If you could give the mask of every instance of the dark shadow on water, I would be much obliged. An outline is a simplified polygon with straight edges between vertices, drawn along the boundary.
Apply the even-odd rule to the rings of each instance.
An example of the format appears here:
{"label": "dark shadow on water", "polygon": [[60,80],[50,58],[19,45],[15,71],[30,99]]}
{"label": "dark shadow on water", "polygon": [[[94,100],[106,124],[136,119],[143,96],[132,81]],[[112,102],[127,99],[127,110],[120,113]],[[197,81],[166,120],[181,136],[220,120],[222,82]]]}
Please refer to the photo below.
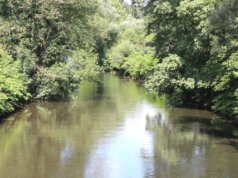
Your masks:
{"label": "dark shadow on water", "polygon": [[0,126],[6,122],[6,119],[0,119]]}
{"label": "dark shadow on water", "polygon": [[232,146],[237,150],[238,150],[238,140],[237,139],[235,140],[231,140],[227,143]]}
{"label": "dark shadow on water", "polygon": [[209,119],[204,118],[200,117],[190,117],[184,116],[186,117],[180,117],[178,120],[179,123],[184,124],[191,124],[198,123],[202,125],[207,125],[207,126],[211,125],[211,120]]}
{"label": "dark shadow on water", "polygon": [[196,125],[200,134],[204,134],[208,135],[212,137],[226,139],[226,142],[223,144],[228,144],[232,146],[237,149],[238,149],[238,129],[237,125],[229,121],[225,121],[220,119],[211,119],[199,117],[188,117],[184,116],[186,117],[181,117],[175,121],[180,125],[181,125],[181,131],[190,131],[192,130],[194,125]]}

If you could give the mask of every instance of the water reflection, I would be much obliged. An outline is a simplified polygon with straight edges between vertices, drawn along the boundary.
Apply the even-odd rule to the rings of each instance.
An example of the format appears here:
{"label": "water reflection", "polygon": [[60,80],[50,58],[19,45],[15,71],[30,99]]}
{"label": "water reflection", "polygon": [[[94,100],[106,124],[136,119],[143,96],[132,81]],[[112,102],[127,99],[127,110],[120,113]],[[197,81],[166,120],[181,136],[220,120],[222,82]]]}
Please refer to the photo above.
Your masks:
{"label": "water reflection", "polygon": [[129,113],[125,116],[125,120],[123,126],[117,131],[110,136],[99,141],[103,144],[97,144],[97,147],[93,150],[91,152],[86,169],[85,176],[86,178],[95,177],[139,177],[143,177],[154,172],[153,161],[153,133],[148,131],[146,128],[147,123],[145,118],[149,118],[150,116],[151,121],[155,119],[157,115],[157,110],[151,105],[147,103],[141,103],[136,106],[134,110]]}
{"label": "water reflection", "polygon": [[74,178],[137,178],[202,177],[237,177],[238,156],[236,133],[235,127],[227,122],[218,121],[214,114],[204,111],[184,109],[165,109],[160,100],[156,100],[153,96],[146,94],[143,89],[131,81],[120,80],[113,76],[105,76],[103,83],[82,83],[79,96],[71,101],[65,102],[34,103],[28,106],[22,111],[10,117],[6,123],[0,125],[0,177],[17,178],[63,178],[67,177]]}
{"label": "water reflection", "polygon": [[[156,173],[156,177],[177,177],[236,177],[236,168],[238,155],[233,148],[228,145],[220,144],[225,140],[222,138],[213,137],[214,135],[207,131],[211,128],[215,130],[220,129],[212,124],[212,120],[207,118],[215,117],[211,113],[203,111],[189,110],[177,109],[169,110],[165,123],[159,123],[156,132],[155,154],[155,163],[157,168]],[[234,158],[230,160],[232,156]]]}

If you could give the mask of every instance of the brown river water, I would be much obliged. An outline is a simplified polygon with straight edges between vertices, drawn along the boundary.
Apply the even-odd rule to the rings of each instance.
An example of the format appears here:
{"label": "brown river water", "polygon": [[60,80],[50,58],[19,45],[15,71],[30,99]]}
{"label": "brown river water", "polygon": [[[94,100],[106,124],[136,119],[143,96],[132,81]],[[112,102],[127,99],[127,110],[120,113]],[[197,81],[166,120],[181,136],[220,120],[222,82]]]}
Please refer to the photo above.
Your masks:
{"label": "brown river water", "polygon": [[80,86],[80,93],[70,101],[33,103],[28,105],[22,110],[8,118],[0,126],[0,178],[181,178],[238,178],[238,141],[234,135],[238,135],[238,131],[230,124],[219,120],[215,114],[206,111],[187,109],[166,108],[161,99],[146,93],[143,88],[132,81],[123,80],[111,75],[105,75],[100,83],[83,82]]}

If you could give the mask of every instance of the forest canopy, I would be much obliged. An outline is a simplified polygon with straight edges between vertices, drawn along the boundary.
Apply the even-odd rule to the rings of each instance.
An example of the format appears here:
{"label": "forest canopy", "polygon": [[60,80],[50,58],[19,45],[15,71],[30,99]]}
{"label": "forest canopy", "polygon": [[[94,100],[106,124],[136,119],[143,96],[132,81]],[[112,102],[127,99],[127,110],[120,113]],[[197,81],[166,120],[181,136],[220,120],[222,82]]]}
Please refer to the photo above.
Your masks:
{"label": "forest canopy", "polygon": [[223,1],[217,0],[183,0],[179,2],[171,0],[155,0],[150,2],[146,8],[149,17],[148,26],[148,32],[156,35],[153,41],[156,51],[156,55],[159,59],[158,64],[154,72],[149,78],[147,82],[147,88],[159,92],[166,92],[173,98],[179,99],[178,104],[186,105],[197,104],[198,106],[211,107],[212,110],[231,117],[238,114],[238,80],[237,76],[238,68],[238,37],[238,0],[227,0]]}
{"label": "forest canopy", "polygon": [[[175,0],[151,0],[149,1],[133,0],[133,8],[134,20],[130,20],[132,24],[140,19],[144,22],[134,26],[130,26],[121,33],[118,43],[114,45],[108,53],[107,62],[113,69],[119,71],[125,75],[129,75],[137,79],[144,79],[146,88],[150,91],[159,94],[167,94],[168,101],[170,105],[209,109],[232,118],[238,114],[238,50],[238,0],[183,0],[179,1]],[[132,38],[128,38],[129,30]]]}
{"label": "forest canopy", "polygon": [[238,0],[151,0],[147,1],[141,0],[124,1],[116,0],[49,0],[0,0],[0,50],[1,56],[0,69],[0,115],[12,111],[26,101],[38,99],[43,100],[61,99],[66,98],[77,89],[79,82],[83,80],[97,80],[96,75],[102,71],[115,71],[125,76],[139,80],[143,80],[148,91],[153,92],[159,95],[166,94],[170,105],[175,106],[182,106],[209,109],[229,117],[234,117],[238,115]]}
{"label": "forest canopy", "polygon": [[[92,80],[96,80],[95,76],[100,72],[100,60],[104,55],[103,51],[115,40],[116,32],[114,27],[106,25],[111,21],[118,21],[124,13],[121,2],[116,0],[111,2],[100,0],[16,0],[0,0],[0,20],[1,24],[0,31],[1,57],[0,66],[1,70],[0,75],[0,116],[4,114],[12,111],[26,101],[38,99],[43,100],[51,100],[67,98],[70,94],[76,90],[80,81],[85,79]],[[113,16],[106,17],[106,11]],[[113,10],[109,12],[108,7]]]}

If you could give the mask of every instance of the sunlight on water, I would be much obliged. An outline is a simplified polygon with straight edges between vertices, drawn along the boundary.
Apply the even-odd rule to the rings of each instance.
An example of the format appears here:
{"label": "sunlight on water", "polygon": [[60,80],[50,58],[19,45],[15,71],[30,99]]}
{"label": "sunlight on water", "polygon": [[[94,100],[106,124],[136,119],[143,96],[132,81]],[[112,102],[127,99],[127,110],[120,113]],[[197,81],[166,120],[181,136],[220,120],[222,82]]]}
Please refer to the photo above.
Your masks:
{"label": "sunlight on water", "polygon": [[115,178],[132,177],[145,177],[144,172],[153,172],[153,160],[150,159],[153,157],[153,133],[152,133],[146,129],[147,125],[147,118],[155,121],[151,121],[156,123],[156,117],[158,113],[157,109],[148,103],[138,103],[134,110],[130,112],[126,117],[125,115],[125,121],[122,127],[117,132],[113,133],[111,137],[105,137],[103,141],[102,139],[95,149],[91,152],[86,169],[85,176],[86,178],[97,177],[110,177]]}
{"label": "sunlight on water", "polygon": [[172,178],[176,177],[187,178],[208,178],[212,177],[221,178],[232,178],[238,176],[238,140],[232,135],[236,131],[233,126],[224,122],[217,121],[215,115],[206,111],[186,109],[166,109],[161,100],[145,92],[143,88],[132,81],[123,80],[111,75],[105,75],[101,83],[83,82],[80,86],[80,94],[71,101],[33,103],[27,106],[21,111],[11,116],[8,121],[0,125],[0,178],[127,178]]}

